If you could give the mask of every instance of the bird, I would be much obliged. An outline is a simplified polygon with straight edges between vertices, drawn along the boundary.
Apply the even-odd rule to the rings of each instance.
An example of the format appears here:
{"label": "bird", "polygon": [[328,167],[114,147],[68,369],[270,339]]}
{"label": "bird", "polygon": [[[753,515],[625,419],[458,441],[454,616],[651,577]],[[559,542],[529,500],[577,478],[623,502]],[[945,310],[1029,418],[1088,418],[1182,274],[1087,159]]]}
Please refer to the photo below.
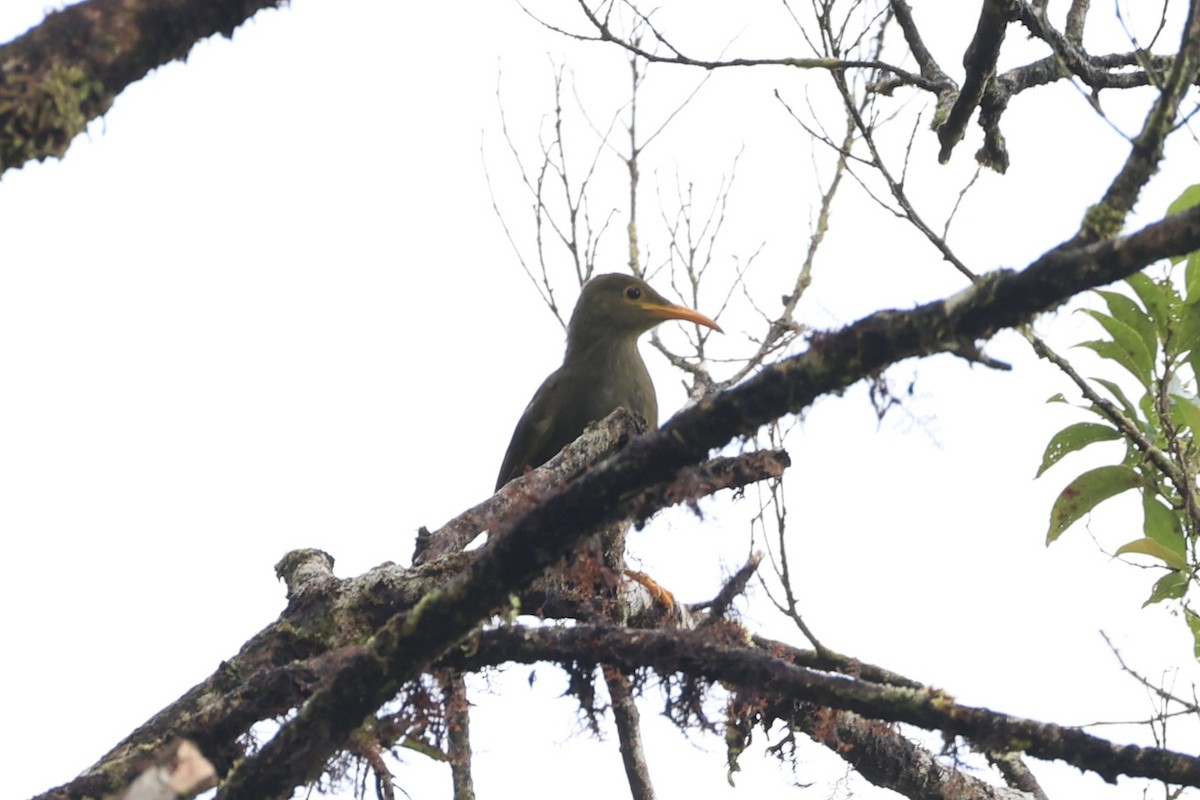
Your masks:
{"label": "bird", "polygon": [[669,318],[689,321],[723,333],[718,323],[696,310],[670,302],[645,282],[631,275],[614,273],[595,276],[584,285],[567,327],[567,342],[563,365],[544,380],[518,421],[498,475],[496,491],[528,469],[540,466],[581,435],[587,425],[622,407],[640,415],[652,429],[658,426],[658,408],[654,385],[636,344],[639,336]]}

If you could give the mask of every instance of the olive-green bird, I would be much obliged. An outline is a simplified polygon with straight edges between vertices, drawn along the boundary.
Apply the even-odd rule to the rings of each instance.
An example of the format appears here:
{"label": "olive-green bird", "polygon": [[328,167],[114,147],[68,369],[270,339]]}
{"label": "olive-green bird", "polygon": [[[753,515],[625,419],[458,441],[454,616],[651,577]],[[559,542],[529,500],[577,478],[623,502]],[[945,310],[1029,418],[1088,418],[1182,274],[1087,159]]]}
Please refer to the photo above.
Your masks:
{"label": "olive-green bird", "polygon": [[587,425],[622,407],[641,415],[652,429],[658,426],[656,391],[637,347],[638,337],[666,319],[686,320],[721,331],[717,323],[693,309],[671,303],[644,282],[629,275],[607,274],[594,277],[583,288],[568,325],[566,351],[563,364],[542,383],[518,422],[499,472],[496,490],[529,468],[540,466],[581,435]]}

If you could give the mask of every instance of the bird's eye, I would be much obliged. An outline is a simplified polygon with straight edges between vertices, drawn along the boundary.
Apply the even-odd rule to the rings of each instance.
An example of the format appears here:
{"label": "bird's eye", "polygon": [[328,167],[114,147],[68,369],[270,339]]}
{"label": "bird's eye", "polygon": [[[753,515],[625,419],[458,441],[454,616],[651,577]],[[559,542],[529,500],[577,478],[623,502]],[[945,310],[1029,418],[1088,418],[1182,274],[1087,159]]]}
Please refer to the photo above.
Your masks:
{"label": "bird's eye", "polygon": [[631,286],[626,289],[625,294],[628,299],[632,300],[636,300],[640,298],[642,293],[639,287],[635,286]]}

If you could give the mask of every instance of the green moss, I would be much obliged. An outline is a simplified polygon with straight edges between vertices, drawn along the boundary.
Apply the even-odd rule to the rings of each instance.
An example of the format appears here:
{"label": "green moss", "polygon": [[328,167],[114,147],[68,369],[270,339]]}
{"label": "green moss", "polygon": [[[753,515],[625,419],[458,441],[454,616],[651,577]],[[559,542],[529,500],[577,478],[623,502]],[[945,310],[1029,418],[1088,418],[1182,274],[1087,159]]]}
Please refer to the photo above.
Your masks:
{"label": "green moss", "polygon": [[409,631],[416,630],[422,617],[430,607],[435,607],[443,600],[444,591],[435,589],[423,595],[410,611],[406,618],[404,627]]}
{"label": "green moss", "polygon": [[248,676],[245,665],[235,658],[234,660],[222,662],[219,668],[222,678],[226,680],[233,685],[237,685],[244,681]]}
{"label": "green moss", "polygon": [[1082,232],[1089,241],[1098,241],[1111,238],[1119,234],[1125,220],[1125,214],[1103,203],[1097,203],[1089,208],[1086,213],[1082,225]]}
{"label": "green moss", "polygon": [[317,645],[322,648],[327,647],[332,636],[336,631],[336,625],[329,617],[322,615],[309,621],[310,625],[301,626],[288,622],[282,622],[278,624],[276,629],[282,640],[288,642],[290,646],[294,647],[298,645]]}
{"label": "green moss", "polygon": [[0,169],[19,165],[31,159],[43,160],[50,156],[61,157],[75,136],[84,130],[89,119],[106,111],[112,99],[105,96],[102,84],[77,65],[56,64],[40,76],[11,75],[0,97]]}

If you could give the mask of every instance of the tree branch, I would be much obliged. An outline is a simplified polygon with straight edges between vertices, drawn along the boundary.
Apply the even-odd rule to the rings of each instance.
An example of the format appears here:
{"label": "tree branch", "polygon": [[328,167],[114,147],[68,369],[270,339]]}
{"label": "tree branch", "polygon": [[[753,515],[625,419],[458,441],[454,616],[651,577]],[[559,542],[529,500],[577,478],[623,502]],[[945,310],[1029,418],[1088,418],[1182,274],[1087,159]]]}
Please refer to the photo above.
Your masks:
{"label": "tree branch", "polygon": [[982,748],[1022,751],[1044,760],[1060,760],[1114,782],[1121,775],[1151,778],[1188,786],[1200,786],[1200,758],[1157,748],[1117,745],[1079,730],[1007,715],[982,708],[960,705],[941,691],[905,689],[816,672],[790,663],[728,637],[711,636],[710,631],[636,631],[579,625],[571,629],[503,627],[481,633],[471,655],[455,654],[449,658],[457,667],[473,669],[506,662],[531,663],[538,661],[611,663],[627,671],[648,667],[663,675],[675,673],[732,684],[773,698],[846,710],[874,719],[907,723],[953,736],[959,734]]}
{"label": "tree branch", "polygon": [[452,776],[453,796],[454,800],[475,800],[472,772],[472,752],[470,734],[470,705],[467,697],[465,680],[461,671],[449,670],[444,675],[442,682],[444,692],[447,750]]}
{"label": "tree branch", "polygon": [[1016,5],[1015,0],[984,0],[974,36],[964,56],[963,61],[966,72],[960,91],[943,124],[938,130],[938,136],[941,146],[939,161],[945,164],[949,159],[953,148],[962,139],[971,116],[982,98],[985,90],[994,77],[1000,49],[1008,23],[1012,19]]}
{"label": "tree branch", "polygon": [[617,729],[621,755],[633,800],[654,800],[655,794],[651,781],[642,742],[640,728],[640,717],[633,695],[629,678],[616,668],[605,664],[603,672],[612,702],[614,721]]}
{"label": "tree branch", "polygon": [[1200,0],[1192,0],[1189,6],[1178,53],[1159,95],[1146,119],[1142,130],[1132,142],[1132,150],[1121,170],[1111,183],[1102,201],[1090,209],[1076,238],[1076,242],[1093,242],[1115,234],[1123,227],[1126,217],[1136,203],[1142,189],[1159,167],[1164,154],[1165,139],[1174,128],[1180,103],[1188,88],[1195,82],[1200,71]]}
{"label": "tree branch", "polygon": [[261,9],[281,6],[283,0],[88,0],[48,14],[43,22],[0,48],[0,173],[34,159],[63,156],[74,138],[86,128],[88,122],[104,114],[121,91],[153,70],[185,56],[198,41],[217,34],[226,36]]}
{"label": "tree branch", "polygon": [[892,75],[905,84],[910,84],[936,93],[939,87],[926,78],[885,62],[868,60],[845,60],[834,58],[740,58],[709,60],[690,57],[667,45],[672,55],[664,55],[647,50],[617,34],[587,6],[586,0],[578,0],[581,9],[598,34],[594,37],[586,37],[547,25],[552,30],[574,39],[609,42],[649,61],[697,67],[708,70],[738,67],[763,66],[781,66],[805,69],[821,69],[838,72],[850,69],[869,69]]}
{"label": "tree branch", "polygon": [[[759,713],[764,728],[770,727],[775,720],[782,720],[788,727],[788,737],[795,731],[800,731],[838,755],[853,769],[872,784],[888,789],[912,800],[1029,800],[1028,796],[1019,792],[997,788],[956,764],[946,765],[938,762],[935,754],[901,734],[896,727],[847,711],[806,703],[796,703],[785,700],[763,708]],[[788,739],[774,746],[769,749],[781,758],[789,754]]]}

